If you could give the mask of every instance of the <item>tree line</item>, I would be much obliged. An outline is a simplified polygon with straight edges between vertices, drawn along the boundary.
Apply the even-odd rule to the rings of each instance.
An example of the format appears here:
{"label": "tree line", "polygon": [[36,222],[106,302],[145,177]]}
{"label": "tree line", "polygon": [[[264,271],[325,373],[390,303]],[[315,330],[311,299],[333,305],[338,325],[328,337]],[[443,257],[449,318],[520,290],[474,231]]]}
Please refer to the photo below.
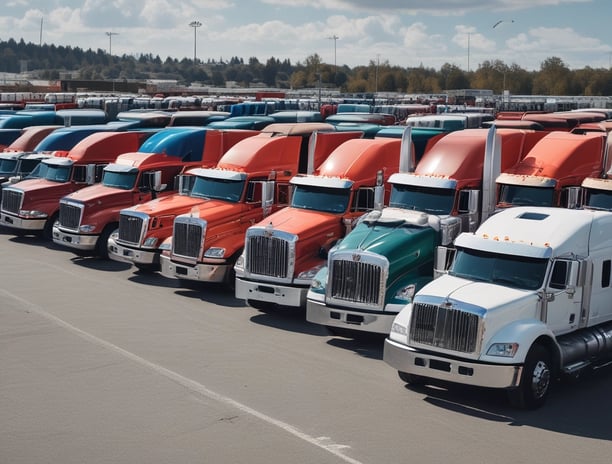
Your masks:
{"label": "tree line", "polygon": [[244,88],[256,83],[279,89],[333,88],[345,93],[388,92],[435,94],[457,89],[488,89],[500,95],[505,89],[516,95],[612,96],[612,69],[586,67],[572,71],[559,57],[550,57],[543,61],[538,71],[528,71],[515,64],[509,65],[500,60],[484,61],[474,70],[466,71],[446,62],[439,70],[422,66],[410,68],[390,65],[388,61],[380,63],[372,60],[366,65],[351,68],[324,63],[318,54],[311,55],[302,62],[292,64],[290,60],[271,57],[264,63],[253,57],[246,60],[237,56],[225,61],[209,59],[205,62],[186,58],[180,60],[170,57],[163,60],[157,55],[110,55],[105,51],[50,45],[39,45],[11,39],[0,42],[0,72],[19,73],[25,69],[40,80],[58,80],[65,72],[84,80],[136,80],[159,79],[176,80],[179,85],[197,85],[223,87],[229,80]]}

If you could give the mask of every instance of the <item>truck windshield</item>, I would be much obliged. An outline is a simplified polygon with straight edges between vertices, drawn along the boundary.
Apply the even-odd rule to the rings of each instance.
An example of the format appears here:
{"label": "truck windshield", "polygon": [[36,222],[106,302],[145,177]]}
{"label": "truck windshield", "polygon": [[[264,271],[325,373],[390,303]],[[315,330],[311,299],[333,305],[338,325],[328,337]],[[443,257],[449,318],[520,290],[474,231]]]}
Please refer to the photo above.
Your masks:
{"label": "truck windshield", "polygon": [[449,275],[478,281],[487,282],[520,289],[536,290],[542,287],[547,267],[548,260],[543,258],[535,258],[513,255],[509,255],[464,248],[458,248],[453,265],[449,271]]}
{"label": "truck windshield", "polygon": [[137,172],[120,172],[106,171],[106,169],[103,173],[102,183],[104,186],[127,190],[130,190],[134,187],[137,175]]}
{"label": "truck windshield", "polygon": [[589,189],[586,191],[585,208],[597,209],[604,210],[608,210],[612,211],[612,191]]}
{"label": "truck windshield", "polygon": [[345,213],[349,204],[351,189],[321,187],[315,186],[297,185],[292,196],[291,206],[296,208],[333,213]]}
{"label": "truck windshield", "polygon": [[223,179],[203,177],[198,176],[195,180],[190,194],[192,197],[210,199],[218,199],[232,202],[236,202],[240,201],[244,187],[244,180],[238,180],[238,181]]}
{"label": "truck windshield", "polygon": [[43,178],[47,175],[46,174],[48,167],[49,166],[45,163],[39,162],[26,177],[27,179],[38,178]]}
{"label": "truck windshield", "polygon": [[450,215],[453,209],[455,194],[455,190],[407,185],[397,184],[393,184],[390,199],[389,206],[398,208],[414,210],[434,215]]}
{"label": "truck windshield", "polygon": [[57,182],[68,182],[70,179],[72,169],[72,165],[52,165],[46,164],[46,170],[44,176],[46,180]]}
{"label": "truck windshield", "polygon": [[0,161],[0,174],[11,174],[15,172],[16,172],[17,164],[17,160],[15,159],[3,159],[1,160]]}
{"label": "truck windshield", "polygon": [[554,196],[554,188],[543,187],[523,186],[507,184],[501,184],[498,203],[505,206],[554,206],[553,202]]}

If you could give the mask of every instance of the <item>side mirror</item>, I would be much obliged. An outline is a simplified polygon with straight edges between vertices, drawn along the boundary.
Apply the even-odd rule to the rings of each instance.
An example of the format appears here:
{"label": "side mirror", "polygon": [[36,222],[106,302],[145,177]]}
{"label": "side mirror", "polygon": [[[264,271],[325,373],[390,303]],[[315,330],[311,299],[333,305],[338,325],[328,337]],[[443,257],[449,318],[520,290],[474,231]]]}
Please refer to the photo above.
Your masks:
{"label": "side mirror", "polygon": [[447,274],[454,260],[456,253],[456,249],[444,246],[437,246],[435,252],[434,278],[439,277],[444,274]]}
{"label": "side mirror", "polygon": [[96,179],[96,165],[94,164],[88,164],[86,167],[85,182],[89,185],[91,185],[95,183]]}

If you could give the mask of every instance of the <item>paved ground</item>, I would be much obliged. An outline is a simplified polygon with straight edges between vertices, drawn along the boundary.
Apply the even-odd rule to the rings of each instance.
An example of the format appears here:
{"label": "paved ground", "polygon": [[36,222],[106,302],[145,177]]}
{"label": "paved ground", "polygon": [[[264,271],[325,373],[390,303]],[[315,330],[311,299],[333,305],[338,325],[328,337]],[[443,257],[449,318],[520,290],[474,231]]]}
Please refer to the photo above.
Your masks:
{"label": "paved ground", "polygon": [[123,264],[79,257],[33,237],[19,238],[0,230],[0,464],[267,463],[451,463],[609,463],[612,455],[612,369],[605,369],[575,384],[559,384],[546,406],[535,413],[509,409],[503,393],[471,388],[407,388],[382,360],[382,339],[357,340],[329,337],[321,328],[304,322],[304,314],[262,313],[247,307],[223,289],[206,285],[187,289],[157,275],[142,275]]}

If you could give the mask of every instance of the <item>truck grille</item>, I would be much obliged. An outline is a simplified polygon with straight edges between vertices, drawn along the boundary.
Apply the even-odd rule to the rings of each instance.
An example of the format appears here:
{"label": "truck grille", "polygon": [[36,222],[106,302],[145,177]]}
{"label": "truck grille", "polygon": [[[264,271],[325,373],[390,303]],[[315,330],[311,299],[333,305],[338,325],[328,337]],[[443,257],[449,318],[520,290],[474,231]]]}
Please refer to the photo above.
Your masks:
{"label": "truck grille", "polygon": [[82,214],[83,209],[83,205],[75,204],[74,203],[60,202],[59,215],[59,222],[61,226],[67,228],[67,229],[78,230],[80,225]]}
{"label": "truck grille", "polygon": [[450,307],[428,304],[414,303],[410,331],[410,340],[413,342],[464,353],[473,353],[477,350],[480,319],[478,315],[469,313]]}
{"label": "truck grille", "polygon": [[135,245],[139,245],[143,232],[143,224],[145,223],[144,218],[130,214],[126,214],[122,212],[119,219],[118,238],[119,241],[129,243]]}
{"label": "truck grille", "polygon": [[246,268],[248,273],[279,278],[285,278],[290,277],[289,272],[289,256],[290,248],[289,244],[286,240],[275,237],[269,237],[261,235],[250,236],[246,245],[247,252],[246,257]]}
{"label": "truck grille", "polygon": [[206,225],[205,221],[188,217],[183,219],[178,216],[174,222],[173,236],[172,240],[173,254],[180,256],[197,259],[203,246],[203,242]]}
{"label": "truck grille", "polygon": [[21,208],[23,200],[23,191],[17,190],[4,189],[2,192],[2,202],[1,207],[2,211],[18,214]]}
{"label": "truck grille", "polygon": [[370,305],[379,305],[381,298],[381,281],[383,273],[383,269],[379,265],[368,263],[343,260],[333,260],[331,267],[331,271],[330,294],[331,298],[348,302]]}

